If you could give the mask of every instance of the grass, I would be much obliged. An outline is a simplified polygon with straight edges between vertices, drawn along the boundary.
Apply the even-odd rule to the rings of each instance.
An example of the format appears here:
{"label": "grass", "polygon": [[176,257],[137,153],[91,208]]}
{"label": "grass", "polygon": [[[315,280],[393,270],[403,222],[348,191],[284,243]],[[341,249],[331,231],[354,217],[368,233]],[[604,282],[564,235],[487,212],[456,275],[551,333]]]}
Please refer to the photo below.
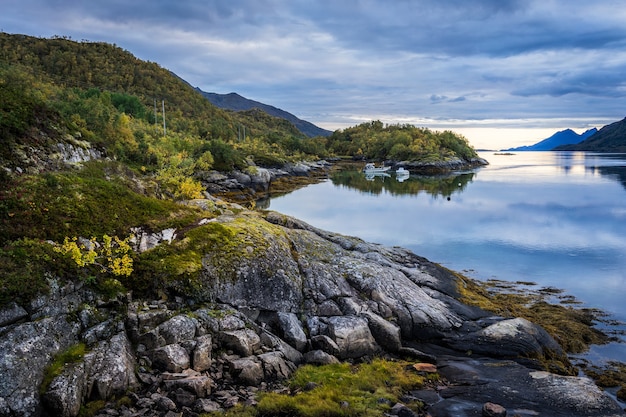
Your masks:
{"label": "grass", "polygon": [[[438,374],[419,374],[411,367],[411,363],[403,361],[394,361],[378,358],[370,362],[353,365],[346,363],[320,366],[306,365],[299,367],[289,382],[290,394],[267,392],[260,394],[258,405],[254,407],[237,406],[224,414],[220,413],[207,414],[204,416],[247,417],[367,417],[382,416],[389,412],[391,405],[398,403],[403,394],[411,390],[423,388],[425,384],[432,380],[438,380]],[[417,402],[410,405],[416,412],[423,411],[423,403]]]}
{"label": "grass", "polygon": [[[256,416],[289,416],[304,417],[327,416],[379,416],[389,411],[390,405],[398,402],[401,395],[409,390],[421,388],[425,382],[425,377],[412,370],[409,363],[376,359],[371,362],[357,365],[351,365],[346,363],[321,366],[306,365],[298,369],[289,383],[292,395],[266,393],[261,396],[256,411]],[[307,387],[315,387],[308,391]],[[422,405],[417,403],[418,408]]]}
{"label": "grass", "polygon": [[65,236],[82,236],[86,237],[108,235],[127,235],[130,227],[145,225],[156,230],[169,227],[173,224],[186,223],[198,211],[171,201],[158,199],[138,192],[134,174],[121,165],[113,162],[90,162],[82,170],[70,170],[39,175],[25,176],[0,184],[0,245],[24,237],[62,241]]}
{"label": "grass", "polygon": [[25,304],[39,294],[47,293],[48,285],[46,278],[52,274],[59,276],[66,276],[69,271],[76,271],[70,260],[53,251],[52,245],[42,240],[24,238],[0,247],[0,294],[0,307],[13,302],[20,304]]}
{"label": "grass", "polygon": [[[66,258],[54,252],[48,241],[62,242],[65,237],[101,237],[105,234],[126,237],[132,227],[142,226],[148,230],[161,230],[171,227],[181,228],[211,214],[194,207],[156,198],[156,193],[150,191],[150,181],[137,175],[128,168],[115,162],[90,162],[79,170],[69,170],[4,179],[0,184],[0,269],[4,271],[0,276],[0,306],[5,305],[11,301],[26,302],[38,295],[46,292],[48,285],[46,278],[52,275],[58,278],[89,280],[93,271],[79,269]],[[103,280],[104,290],[112,291],[111,281]]]}
{"label": "grass", "polygon": [[46,368],[44,372],[44,377],[40,389],[40,393],[45,393],[50,385],[54,378],[61,374],[65,366],[80,361],[84,356],[87,350],[85,343],[79,343],[72,346],[66,350],[56,355],[52,362]]}

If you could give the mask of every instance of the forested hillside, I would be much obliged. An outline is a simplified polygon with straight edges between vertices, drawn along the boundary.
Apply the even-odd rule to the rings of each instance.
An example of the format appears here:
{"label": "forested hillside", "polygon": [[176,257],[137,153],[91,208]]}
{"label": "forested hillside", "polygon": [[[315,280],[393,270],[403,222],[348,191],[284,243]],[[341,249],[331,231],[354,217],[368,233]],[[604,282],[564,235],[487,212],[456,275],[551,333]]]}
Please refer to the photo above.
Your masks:
{"label": "forested hillside", "polygon": [[[193,165],[199,157],[206,154],[205,163],[213,155],[214,167],[223,170],[246,167],[245,158],[257,156],[276,163],[292,160],[318,158],[304,150],[311,143],[292,125],[282,119],[252,113],[238,114],[229,113],[217,108],[181,79],[157,64],[139,60],[127,51],[106,43],[78,42],[60,38],[46,39],[1,33],[0,38],[0,66],[2,86],[2,121],[0,129],[14,140],[23,140],[28,127],[38,120],[28,120],[34,113],[26,108],[36,108],[59,121],[55,125],[64,127],[66,133],[76,135],[106,149],[109,154],[150,171],[156,171],[172,165]],[[240,133],[245,128],[247,134],[245,140]],[[163,109],[166,123],[163,127]]]}

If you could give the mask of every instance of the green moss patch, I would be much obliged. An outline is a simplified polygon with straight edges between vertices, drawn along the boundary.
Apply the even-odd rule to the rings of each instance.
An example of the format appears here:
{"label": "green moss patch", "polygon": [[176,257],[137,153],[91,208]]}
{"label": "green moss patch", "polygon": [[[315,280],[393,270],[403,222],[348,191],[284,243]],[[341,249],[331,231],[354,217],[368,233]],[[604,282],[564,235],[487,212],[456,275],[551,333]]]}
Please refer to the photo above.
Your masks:
{"label": "green moss patch", "polygon": [[40,389],[40,393],[45,393],[53,379],[62,373],[65,366],[82,360],[87,350],[85,343],[78,343],[55,356],[54,360],[52,362],[44,371],[44,377]]}
{"label": "green moss patch", "polygon": [[[298,369],[290,382],[291,395],[272,393],[266,393],[261,396],[255,415],[260,416],[379,416],[389,411],[390,405],[399,401],[400,396],[410,390],[421,388],[425,383],[425,377],[414,371],[408,363],[376,359],[371,362],[357,365],[342,364],[319,366],[306,365]],[[410,405],[418,411],[422,405],[420,402]]]}
{"label": "green moss patch", "polygon": [[288,241],[280,238],[285,235],[281,228],[262,219],[257,213],[248,212],[241,215],[221,221],[215,221],[187,230],[182,238],[169,244],[163,244],[138,256],[135,263],[135,273],[130,278],[130,288],[142,292],[173,287],[181,291],[188,291],[192,294],[201,289],[202,284],[200,277],[205,262],[221,275],[221,279],[235,279],[236,267],[243,262],[262,255],[273,244],[283,244],[285,253],[289,253]]}
{"label": "green moss patch", "polygon": [[128,178],[128,173],[119,172],[122,167],[114,163],[100,162],[93,162],[86,165],[83,169],[52,173],[35,176],[25,176],[0,185],[0,244],[24,237],[61,241],[67,236],[80,236],[87,237],[109,235],[127,235],[131,227],[145,225],[156,229],[169,227],[173,223],[188,223],[191,217],[197,217],[199,210],[137,193],[132,189],[132,185],[122,179]]}
{"label": "green moss patch", "polygon": [[69,271],[74,271],[75,269],[71,261],[60,254],[53,251],[53,247],[47,242],[35,239],[25,238],[0,247],[0,297],[0,307],[12,302],[22,304],[27,302],[36,296],[48,292],[48,283],[46,279],[51,273],[58,277],[67,276]]}

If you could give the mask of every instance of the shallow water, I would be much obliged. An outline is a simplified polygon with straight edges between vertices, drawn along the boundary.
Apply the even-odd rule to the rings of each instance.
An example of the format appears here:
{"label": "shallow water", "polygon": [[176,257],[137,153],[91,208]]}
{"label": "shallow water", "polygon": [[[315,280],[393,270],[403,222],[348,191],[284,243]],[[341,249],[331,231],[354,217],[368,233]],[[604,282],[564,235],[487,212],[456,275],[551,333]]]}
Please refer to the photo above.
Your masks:
{"label": "shallow water", "polygon": [[[520,152],[514,155],[481,154],[491,165],[471,171],[436,177],[415,176],[399,181],[394,175],[369,179],[357,171],[342,171],[328,180],[270,200],[269,208],[301,219],[317,227],[383,244],[407,247],[417,254],[474,278],[484,280],[492,278],[511,281],[535,282],[538,287],[556,287],[575,297],[586,306],[602,309],[618,321],[626,322],[626,154],[604,154],[572,152]],[[626,361],[626,343],[613,343],[606,346],[594,347],[587,356],[595,362],[610,359]],[[624,330],[626,326],[620,325],[615,330]]]}

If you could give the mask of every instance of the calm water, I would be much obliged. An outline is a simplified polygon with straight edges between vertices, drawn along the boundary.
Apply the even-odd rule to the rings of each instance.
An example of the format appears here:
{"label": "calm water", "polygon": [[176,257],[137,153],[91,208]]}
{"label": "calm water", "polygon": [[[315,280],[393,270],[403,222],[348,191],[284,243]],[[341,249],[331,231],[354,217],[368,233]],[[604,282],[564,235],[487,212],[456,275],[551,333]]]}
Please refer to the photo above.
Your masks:
{"label": "calm water", "polygon": [[[407,247],[417,254],[480,280],[494,278],[510,281],[532,281],[539,287],[554,287],[562,289],[588,306],[602,309],[618,321],[626,322],[626,154],[559,153],[555,152],[521,152],[514,155],[481,154],[491,165],[472,171],[434,178],[413,175],[400,183],[394,175],[367,180],[361,172],[342,171],[326,181],[271,200],[268,208],[296,217],[322,229],[360,237],[368,241]],[[626,343],[614,343],[606,346],[594,347],[587,357],[592,360],[616,359],[626,362]]]}

